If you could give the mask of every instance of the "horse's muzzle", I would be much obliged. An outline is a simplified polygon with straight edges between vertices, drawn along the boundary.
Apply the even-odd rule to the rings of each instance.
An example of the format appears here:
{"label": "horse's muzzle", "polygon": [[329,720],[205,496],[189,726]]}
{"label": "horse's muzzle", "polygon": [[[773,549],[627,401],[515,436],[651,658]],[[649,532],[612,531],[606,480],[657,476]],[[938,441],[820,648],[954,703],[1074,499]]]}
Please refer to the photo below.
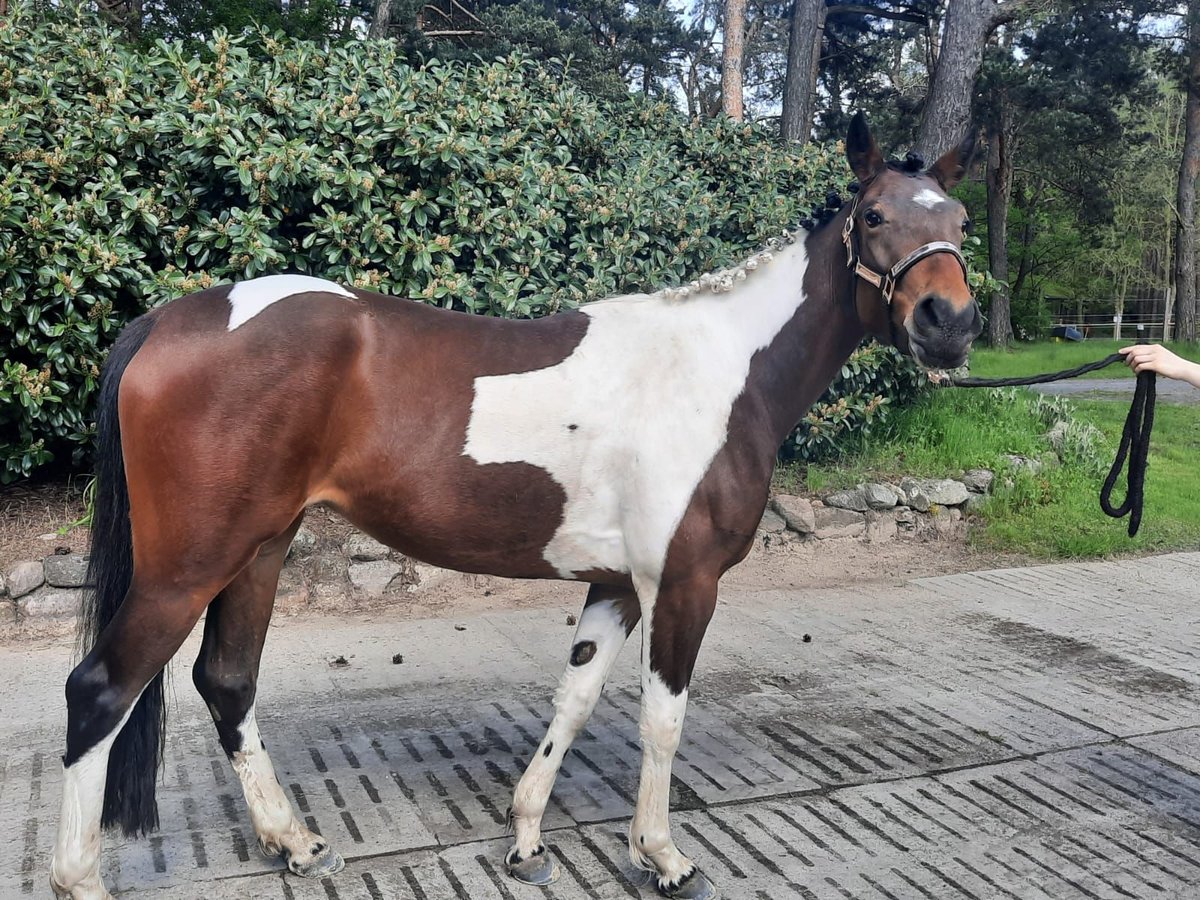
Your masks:
{"label": "horse's muzzle", "polygon": [[914,357],[923,365],[932,368],[955,368],[965,363],[972,342],[983,330],[982,316],[978,303],[972,299],[965,307],[958,307],[945,297],[931,295],[922,299],[914,308],[908,334]]}

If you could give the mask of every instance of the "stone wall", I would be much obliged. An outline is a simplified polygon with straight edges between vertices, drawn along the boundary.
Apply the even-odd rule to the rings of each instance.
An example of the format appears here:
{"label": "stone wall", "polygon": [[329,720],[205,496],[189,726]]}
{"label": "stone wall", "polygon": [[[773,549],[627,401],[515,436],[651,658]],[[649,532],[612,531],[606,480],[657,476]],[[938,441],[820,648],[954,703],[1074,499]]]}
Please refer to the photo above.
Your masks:
{"label": "stone wall", "polygon": [[[956,479],[903,479],[899,484],[863,483],[818,499],[787,495],[774,495],[760,523],[758,539],[763,547],[776,550],[792,543],[855,540],[878,543],[895,540],[956,539],[965,531],[964,515],[977,505],[991,488],[993,473],[980,469]],[[305,526],[297,533],[281,575],[276,601],[277,613],[290,614],[306,611],[343,611],[407,597],[418,600],[458,574],[414,561],[363,534],[333,535],[319,533]],[[86,555],[61,551],[40,560],[20,561],[0,575],[0,627],[66,621],[77,615],[87,568]]]}

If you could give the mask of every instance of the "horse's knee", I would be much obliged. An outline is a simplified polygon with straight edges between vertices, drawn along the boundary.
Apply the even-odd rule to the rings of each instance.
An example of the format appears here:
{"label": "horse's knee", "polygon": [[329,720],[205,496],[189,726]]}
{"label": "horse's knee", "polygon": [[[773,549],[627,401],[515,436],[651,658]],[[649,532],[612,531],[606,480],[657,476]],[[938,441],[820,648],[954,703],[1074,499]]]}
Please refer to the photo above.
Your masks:
{"label": "horse's knee", "polygon": [[217,728],[220,741],[226,752],[231,755],[241,750],[242,735],[239,729],[254,701],[256,690],[256,679],[251,673],[241,669],[226,668],[214,663],[202,655],[193,667],[193,683],[209,708]]}
{"label": "horse's knee", "polygon": [[77,665],[68,676],[65,686],[65,694],[68,713],[68,727],[66,752],[63,759],[64,765],[70,766],[118,727],[133,701],[125,687],[114,682],[105,664],[90,655]]}

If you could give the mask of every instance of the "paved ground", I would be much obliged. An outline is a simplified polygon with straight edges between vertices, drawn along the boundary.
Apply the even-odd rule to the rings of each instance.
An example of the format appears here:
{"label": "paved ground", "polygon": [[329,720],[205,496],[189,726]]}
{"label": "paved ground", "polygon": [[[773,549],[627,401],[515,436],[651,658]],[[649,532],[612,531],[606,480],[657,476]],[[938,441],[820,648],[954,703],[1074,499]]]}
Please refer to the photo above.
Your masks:
{"label": "paved ground", "polygon": [[[1200,889],[1200,554],[1180,554],[1141,561],[988,572],[842,590],[738,592],[724,597],[704,652],[673,789],[676,837],[733,900],[791,898],[1070,900],[1074,898],[1196,898]],[[628,649],[592,725],[569,758],[546,823],[564,878],[548,891],[520,887],[500,875],[509,790],[542,732],[569,636],[563,609],[425,622],[291,621],[273,630],[259,716],[284,784],[308,822],[337,844],[350,861],[345,872],[327,882],[303,882],[257,856],[236,785],[185,674],[175,680],[177,702],[161,800],[165,831],[149,841],[119,843],[105,856],[108,881],[129,897],[220,898],[613,898],[653,896],[633,883],[623,844],[638,772],[634,652]],[[0,897],[42,896],[59,788],[60,683],[69,651],[60,643],[37,650],[0,650],[7,725],[0,753],[0,807],[9,826],[0,842]],[[326,659],[345,654],[350,666],[334,669]]]}
{"label": "paved ground", "polygon": [[[1037,391],[1048,394],[1073,396],[1081,399],[1122,400],[1131,401],[1136,381],[1131,377],[1107,379],[1074,379],[1035,386]],[[1184,405],[1200,405],[1200,391],[1189,384],[1160,377],[1157,381],[1156,398],[1162,402]]]}

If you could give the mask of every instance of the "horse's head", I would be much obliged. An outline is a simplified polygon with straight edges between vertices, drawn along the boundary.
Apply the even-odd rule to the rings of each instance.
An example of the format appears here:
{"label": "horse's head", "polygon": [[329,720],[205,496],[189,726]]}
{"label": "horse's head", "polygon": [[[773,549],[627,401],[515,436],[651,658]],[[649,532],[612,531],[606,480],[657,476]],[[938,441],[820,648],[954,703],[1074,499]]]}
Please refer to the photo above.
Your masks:
{"label": "horse's head", "polygon": [[971,135],[925,171],[920,164],[890,165],[883,158],[861,112],[852,120],[847,141],[847,158],[860,184],[842,234],[852,275],[858,316],[869,333],[905,352],[910,352],[919,364],[932,368],[954,368],[964,363],[972,341],[982,331],[982,316],[968,285],[960,246],[969,223],[964,206],[946,194],[964,176],[975,146]]}

